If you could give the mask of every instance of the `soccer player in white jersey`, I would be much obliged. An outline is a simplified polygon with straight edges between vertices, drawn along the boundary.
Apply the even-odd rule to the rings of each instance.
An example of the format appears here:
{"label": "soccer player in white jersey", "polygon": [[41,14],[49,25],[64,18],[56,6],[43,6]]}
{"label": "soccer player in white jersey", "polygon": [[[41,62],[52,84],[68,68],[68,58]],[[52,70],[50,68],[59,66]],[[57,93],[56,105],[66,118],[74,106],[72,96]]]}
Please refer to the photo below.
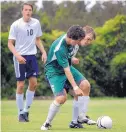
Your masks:
{"label": "soccer player in white jersey", "polygon": [[[68,88],[66,90],[68,89],[72,95],[76,97],[74,97],[73,105],[73,109],[72,120],[69,126],[71,128],[76,128],[76,124],[79,123],[85,123],[89,125],[95,125],[96,123],[96,122],[92,120],[87,116],[86,115],[88,108],[89,98],[90,100],[89,96],[90,92],[90,83],[86,79],[85,77],[85,82],[84,86],[85,85],[83,90],[85,94],[83,95],[85,96],[78,96],[78,100],[77,98],[71,89],[69,90],[69,87],[71,86],[67,85]],[[81,46],[86,46],[90,45],[92,41],[96,38],[96,36],[95,32],[93,28],[89,26],[87,26],[83,27],[83,28],[85,32],[85,36],[83,40],[81,42]],[[79,64],[79,59],[74,56],[77,54],[79,47],[80,46],[76,45],[76,51],[73,57],[72,58],[72,63],[75,64]],[[89,88],[86,88],[87,87]]]}
{"label": "soccer player in white jersey", "polygon": [[[17,105],[18,109],[18,116],[19,122],[29,122],[29,109],[33,101],[34,97],[35,90],[37,86],[37,82],[38,70],[38,66],[36,58],[37,49],[36,46],[38,47],[42,54],[42,61],[46,62],[47,57],[46,52],[41,42],[40,37],[42,34],[41,26],[38,20],[34,18],[32,18],[33,6],[29,3],[24,3],[22,7],[22,18],[21,18],[17,20],[11,25],[8,40],[8,47],[13,54],[14,55],[13,57],[15,72],[17,81],[16,100]],[[26,92],[26,101],[24,106],[24,93],[23,93],[25,81],[26,77],[28,79],[29,83],[28,88]]]}

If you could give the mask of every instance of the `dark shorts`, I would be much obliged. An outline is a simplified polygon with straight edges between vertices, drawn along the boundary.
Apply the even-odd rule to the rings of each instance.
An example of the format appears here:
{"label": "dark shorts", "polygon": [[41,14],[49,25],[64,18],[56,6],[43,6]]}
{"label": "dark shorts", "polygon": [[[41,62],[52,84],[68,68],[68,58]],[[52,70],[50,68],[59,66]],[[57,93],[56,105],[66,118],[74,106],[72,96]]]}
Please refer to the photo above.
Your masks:
{"label": "dark shorts", "polygon": [[19,63],[14,55],[14,58],[13,56],[14,65],[15,73],[17,81],[24,81],[27,77],[27,79],[31,77],[37,77],[39,72],[38,67],[37,60],[35,55],[22,55],[26,60],[26,64],[19,64]]}

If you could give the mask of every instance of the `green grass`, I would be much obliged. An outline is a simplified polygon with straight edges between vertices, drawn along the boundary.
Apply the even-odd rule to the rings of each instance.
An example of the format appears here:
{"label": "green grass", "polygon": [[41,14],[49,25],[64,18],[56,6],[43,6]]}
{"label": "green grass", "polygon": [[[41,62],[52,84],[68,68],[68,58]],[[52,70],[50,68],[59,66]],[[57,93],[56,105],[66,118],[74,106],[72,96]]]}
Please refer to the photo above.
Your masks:
{"label": "green grass", "polygon": [[[89,106],[88,116],[89,114],[95,121],[99,116],[106,115],[107,115],[111,117],[113,121],[113,125],[112,129],[99,129],[95,126],[89,126],[85,124],[85,128],[83,129],[70,129],[69,130],[68,125],[71,120],[72,112],[72,101],[70,100],[65,103],[67,104],[64,104],[60,110],[60,111],[54,120],[52,124],[52,129],[49,131],[56,132],[64,132],[62,131],[69,132],[73,132],[71,131],[80,132],[126,132],[126,99],[102,98],[96,99],[98,98],[95,99],[91,99]],[[2,101],[1,106],[2,106],[1,113],[1,119],[2,123],[1,124],[2,132],[41,132],[40,129],[40,127],[45,120],[46,118],[49,106],[52,101],[50,100],[47,101],[43,100],[38,100],[40,101],[34,100],[33,104],[30,111],[30,122],[28,123],[19,123],[17,120],[17,113],[16,102],[14,101]]]}

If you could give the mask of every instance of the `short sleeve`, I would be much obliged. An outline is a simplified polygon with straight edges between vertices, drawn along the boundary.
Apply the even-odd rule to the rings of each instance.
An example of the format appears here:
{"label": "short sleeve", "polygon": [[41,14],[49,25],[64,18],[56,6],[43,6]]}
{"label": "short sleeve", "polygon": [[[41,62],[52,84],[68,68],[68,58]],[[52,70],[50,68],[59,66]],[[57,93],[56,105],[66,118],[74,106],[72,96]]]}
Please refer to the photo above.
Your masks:
{"label": "short sleeve", "polygon": [[17,33],[16,29],[17,31],[15,24],[16,23],[13,23],[10,28],[9,36],[8,39],[12,39],[16,40],[16,31]]}
{"label": "short sleeve", "polygon": [[43,36],[42,35],[42,31],[41,26],[39,20],[38,22],[38,28],[37,37]]}
{"label": "short sleeve", "polygon": [[68,67],[69,65],[67,54],[62,50],[59,50],[55,52],[56,57],[59,64],[61,66],[64,68]]}

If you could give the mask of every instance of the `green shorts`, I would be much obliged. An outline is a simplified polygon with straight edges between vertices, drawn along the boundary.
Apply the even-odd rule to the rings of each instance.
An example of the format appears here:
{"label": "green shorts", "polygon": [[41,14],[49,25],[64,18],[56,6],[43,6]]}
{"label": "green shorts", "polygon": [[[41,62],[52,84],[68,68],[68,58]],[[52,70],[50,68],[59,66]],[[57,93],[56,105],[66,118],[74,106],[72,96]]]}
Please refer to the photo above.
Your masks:
{"label": "green shorts", "polygon": [[[65,74],[60,74],[62,75],[54,75],[54,76],[50,78],[49,79],[47,75],[47,79],[52,90],[54,95],[57,96],[65,94],[64,93],[64,87],[66,90],[70,90],[68,89],[72,87],[71,86]],[[71,65],[70,69],[75,81],[77,84],[78,85],[79,85],[81,81],[86,79],[77,69],[72,66]]]}

